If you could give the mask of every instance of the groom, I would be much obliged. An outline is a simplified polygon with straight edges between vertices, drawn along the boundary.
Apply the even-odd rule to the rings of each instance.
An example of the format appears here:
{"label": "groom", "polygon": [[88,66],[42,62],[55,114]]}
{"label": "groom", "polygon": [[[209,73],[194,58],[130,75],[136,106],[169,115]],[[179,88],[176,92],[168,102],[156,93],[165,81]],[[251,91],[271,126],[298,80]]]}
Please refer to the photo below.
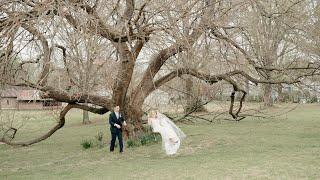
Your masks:
{"label": "groom", "polygon": [[120,107],[115,105],[114,110],[110,115],[109,120],[110,128],[112,139],[110,145],[110,152],[113,152],[114,150],[115,143],[117,136],[118,138],[120,149],[120,153],[124,152],[123,151],[123,145],[122,130],[122,126],[126,126],[126,123],[121,113],[120,112]]}

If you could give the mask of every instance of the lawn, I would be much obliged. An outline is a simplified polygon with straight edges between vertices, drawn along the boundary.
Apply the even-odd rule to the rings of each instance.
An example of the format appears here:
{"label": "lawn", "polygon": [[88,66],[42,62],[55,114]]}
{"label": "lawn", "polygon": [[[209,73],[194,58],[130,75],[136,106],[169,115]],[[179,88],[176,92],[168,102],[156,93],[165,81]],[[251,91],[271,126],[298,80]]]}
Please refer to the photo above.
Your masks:
{"label": "lawn", "polygon": [[[81,149],[81,142],[85,139],[93,139],[100,132],[104,132],[104,141],[109,141],[110,137],[108,127],[106,123],[107,115],[102,116],[90,114],[93,123],[88,125],[81,125],[81,111],[72,110],[66,120],[66,125],[47,140],[29,147],[11,147],[4,145],[0,145],[0,179],[140,179],[320,179],[320,104],[307,105],[300,106],[284,115],[266,118],[249,117],[240,122],[222,121],[218,123],[208,123],[204,121],[196,124],[178,124],[188,137],[183,142],[178,154],[172,157],[166,156],[161,148],[161,144],[131,148],[126,148],[124,154],[115,153],[109,153],[107,144],[104,148]],[[29,116],[17,136],[18,139],[28,139],[43,133],[55,123],[54,114],[44,111],[38,112],[28,112]],[[275,114],[281,110],[279,106],[268,110],[269,114]],[[23,117],[27,112],[18,112],[16,118]]]}

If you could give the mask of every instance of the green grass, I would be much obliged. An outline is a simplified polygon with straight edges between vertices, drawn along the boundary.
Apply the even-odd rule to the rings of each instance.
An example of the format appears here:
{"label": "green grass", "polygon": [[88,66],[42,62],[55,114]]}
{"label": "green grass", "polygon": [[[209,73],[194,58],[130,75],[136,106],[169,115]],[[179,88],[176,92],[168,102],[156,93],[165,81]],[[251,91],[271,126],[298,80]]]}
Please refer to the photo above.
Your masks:
{"label": "green grass", "polygon": [[[100,131],[104,132],[104,141],[110,141],[109,129],[106,125],[107,115],[99,116],[90,114],[94,123],[87,125],[81,125],[81,112],[73,110],[67,118],[66,126],[47,140],[29,147],[15,148],[0,144],[0,179],[123,179],[320,179],[320,105],[303,105],[285,115],[268,119],[248,118],[238,123],[227,121],[213,124],[201,123],[194,125],[179,125],[188,136],[183,143],[178,155],[171,157],[166,156],[161,148],[161,144],[125,149],[125,154],[109,153],[107,144],[103,149],[97,148],[85,150],[81,147],[82,140],[94,138]],[[27,139],[39,135],[52,126],[55,122],[47,112],[31,112],[37,118],[29,119],[25,126],[18,135],[17,139]],[[270,112],[279,112],[279,108],[273,108]]]}

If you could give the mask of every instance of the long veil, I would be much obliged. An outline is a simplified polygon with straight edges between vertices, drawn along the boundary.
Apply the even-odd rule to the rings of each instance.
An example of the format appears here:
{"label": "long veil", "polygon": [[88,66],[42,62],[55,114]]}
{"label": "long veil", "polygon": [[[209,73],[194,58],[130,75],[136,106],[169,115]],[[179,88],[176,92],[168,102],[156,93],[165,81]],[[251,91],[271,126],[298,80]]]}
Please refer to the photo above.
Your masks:
{"label": "long veil", "polygon": [[184,132],[171,121],[168,117],[163,114],[159,112],[157,112],[158,118],[160,118],[162,120],[166,121],[167,123],[174,132],[175,132],[181,141],[183,139],[186,138],[186,136]]}

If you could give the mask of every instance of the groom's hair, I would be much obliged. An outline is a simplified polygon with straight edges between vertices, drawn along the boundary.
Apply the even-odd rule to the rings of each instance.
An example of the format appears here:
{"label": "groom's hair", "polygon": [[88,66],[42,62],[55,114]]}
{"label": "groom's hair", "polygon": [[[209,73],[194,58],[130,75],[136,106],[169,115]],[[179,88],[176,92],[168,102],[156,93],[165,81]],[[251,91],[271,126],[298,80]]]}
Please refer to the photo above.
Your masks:
{"label": "groom's hair", "polygon": [[113,109],[114,111],[117,107],[121,108],[120,107],[119,105],[115,105]]}

